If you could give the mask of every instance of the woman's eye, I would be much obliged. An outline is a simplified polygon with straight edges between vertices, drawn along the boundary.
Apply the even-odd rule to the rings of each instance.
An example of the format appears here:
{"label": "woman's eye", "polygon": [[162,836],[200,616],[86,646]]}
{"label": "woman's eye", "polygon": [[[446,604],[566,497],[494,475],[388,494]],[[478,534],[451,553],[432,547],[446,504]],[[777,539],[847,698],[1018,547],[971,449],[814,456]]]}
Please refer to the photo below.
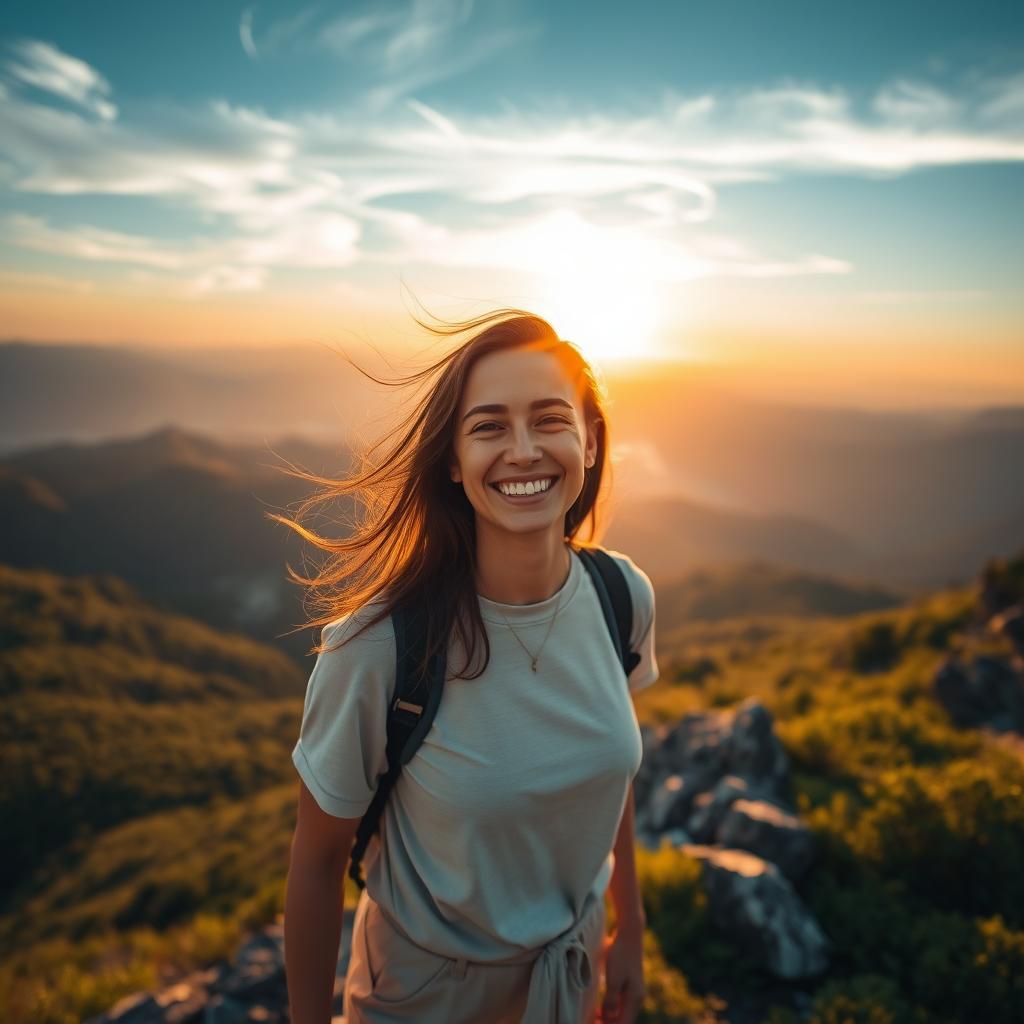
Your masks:
{"label": "woman's eye", "polygon": [[[543,418],[539,422],[540,424],[549,423],[567,423],[568,421],[563,417],[555,415],[551,415]],[[488,421],[479,424],[470,431],[473,433],[484,430],[488,428],[493,428],[502,426],[492,421]]]}

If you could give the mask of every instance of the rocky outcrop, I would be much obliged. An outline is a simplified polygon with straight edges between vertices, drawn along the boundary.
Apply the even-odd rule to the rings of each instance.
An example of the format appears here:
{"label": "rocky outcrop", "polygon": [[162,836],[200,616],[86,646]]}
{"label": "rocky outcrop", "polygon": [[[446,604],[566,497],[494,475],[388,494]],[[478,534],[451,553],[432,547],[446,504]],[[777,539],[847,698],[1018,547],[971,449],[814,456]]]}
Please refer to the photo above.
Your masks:
{"label": "rocky outcrop", "polygon": [[[250,1024],[257,1021],[267,1024],[284,1024],[290,1019],[284,965],[284,923],[280,920],[247,940],[232,960],[189,975],[156,992],[127,995],[107,1012],[89,1019],[85,1024]],[[347,909],[344,916],[334,990],[333,1015],[341,1015],[344,979],[347,972],[354,910]]]}
{"label": "rocky outcrop", "polygon": [[730,711],[689,713],[673,726],[643,727],[644,759],[634,783],[637,839],[652,850],[667,842],[703,862],[702,880],[708,895],[712,918],[721,930],[768,971],[779,978],[794,979],[822,974],[828,967],[829,941],[794,887],[814,860],[812,832],[799,820],[792,803],[786,754],[774,733],[771,713],[754,697]]}
{"label": "rocky outcrop", "polygon": [[977,728],[999,734],[1012,733],[1024,736],[1024,605],[1019,602],[1019,584],[1015,587],[1009,583],[1003,568],[991,563],[981,575],[973,634],[986,642],[994,638],[1011,649],[1005,656],[988,652],[975,655],[965,662],[960,654],[954,653],[938,666],[932,680],[932,695],[946,710],[955,725],[965,728]]}
{"label": "rocky outcrop", "polygon": [[1017,604],[1008,608],[991,618],[987,624],[990,631],[1009,640],[1013,647],[1015,657],[1018,662],[1024,662],[1024,605]]}
{"label": "rocky outcrop", "polygon": [[789,882],[773,863],[740,849],[683,844],[682,851],[704,863],[704,883],[708,893],[711,916],[718,927],[735,938],[738,946],[779,978],[797,979],[820,974],[827,968],[830,943]]}
{"label": "rocky outcrop", "polygon": [[966,665],[955,655],[944,660],[939,666],[932,680],[932,692],[957,726],[965,728],[989,728],[996,732],[1009,732],[1024,733],[1024,675],[1019,666],[1009,659],[990,655],[975,655]]}

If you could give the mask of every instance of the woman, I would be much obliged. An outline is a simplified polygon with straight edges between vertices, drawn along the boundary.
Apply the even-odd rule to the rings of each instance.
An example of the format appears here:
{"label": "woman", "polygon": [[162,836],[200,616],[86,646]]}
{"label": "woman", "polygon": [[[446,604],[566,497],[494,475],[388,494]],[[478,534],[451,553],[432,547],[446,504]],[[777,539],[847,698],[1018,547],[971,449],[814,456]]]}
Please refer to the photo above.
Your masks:
{"label": "woman", "polygon": [[[355,831],[387,766],[384,729],[397,671],[390,608],[412,594],[430,593],[429,652],[444,643],[449,664],[441,704],[422,745],[403,770],[386,804],[379,834],[367,850],[366,886],[357,906],[344,998],[348,1024],[390,1021],[579,1024],[595,1020],[632,1023],[641,1005],[643,914],[634,865],[632,779],[641,761],[641,739],[629,693],[655,681],[653,589],[647,576],[624,555],[613,553],[626,575],[634,607],[631,647],[642,654],[626,685],[593,586],[573,547],[585,520],[595,535],[597,497],[607,468],[608,438],[599,385],[579,351],[536,315],[508,309],[432,331],[447,335],[476,329],[474,336],[414,378],[437,374],[383,459],[343,482],[298,473],[327,487],[303,507],[362,491],[366,513],[344,540],[328,540],[278,517],[332,556],[314,579],[296,576],[323,606],[322,635],[292,759],[302,780],[286,895],[285,955],[293,1024],[328,1024],[340,928],[343,875]],[[605,939],[604,896],[610,887],[617,931]],[[607,995],[597,1006],[602,965]]]}

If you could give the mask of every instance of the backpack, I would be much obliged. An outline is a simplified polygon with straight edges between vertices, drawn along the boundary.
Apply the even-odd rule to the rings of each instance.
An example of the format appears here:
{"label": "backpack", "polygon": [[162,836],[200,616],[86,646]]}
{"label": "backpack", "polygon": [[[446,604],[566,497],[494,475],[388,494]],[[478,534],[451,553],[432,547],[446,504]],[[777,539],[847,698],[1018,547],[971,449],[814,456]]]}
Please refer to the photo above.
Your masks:
{"label": "backpack", "polygon": [[[358,827],[350,858],[349,875],[362,891],[365,887],[360,865],[369,841],[376,832],[389,794],[403,767],[413,756],[430,728],[440,702],[445,678],[446,660],[444,653],[434,655],[424,678],[416,670],[426,643],[426,618],[422,604],[407,604],[395,608],[391,614],[396,639],[397,669],[395,691],[387,722],[387,772],[379,777],[377,790]],[[640,654],[629,648],[633,614],[632,601],[627,581],[617,561],[602,548],[596,546],[589,548],[574,548],[591,578],[598,596],[606,625],[627,677],[640,660]],[[426,698],[414,701],[415,692],[424,682]]]}

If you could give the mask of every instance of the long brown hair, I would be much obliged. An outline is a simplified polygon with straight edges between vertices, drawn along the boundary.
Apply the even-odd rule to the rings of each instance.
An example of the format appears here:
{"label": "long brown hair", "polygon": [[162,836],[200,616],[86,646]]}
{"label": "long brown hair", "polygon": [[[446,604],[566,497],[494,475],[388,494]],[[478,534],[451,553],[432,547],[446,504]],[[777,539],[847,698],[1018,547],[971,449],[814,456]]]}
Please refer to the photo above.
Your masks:
{"label": "long brown hair", "polygon": [[[360,454],[361,467],[351,476],[336,480],[290,466],[284,472],[315,484],[320,490],[302,502],[293,519],[267,512],[269,517],[285,525],[329,556],[313,577],[298,574],[287,564],[288,578],[306,588],[306,600],[318,611],[300,628],[323,626],[362,607],[372,599],[382,601],[382,610],[340,645],[389,616],[395,607],[430,590],[427,610],[427,646],[423,669],[432,656],[444,649],[455,628],[467,659],[457,678],[478,678],[489,662],[490,649],[475,590],[476,538],[474,510],[461,485],[450,479],[456,421],[465,383],[474,364],[487,353],[525,347],[554,354],[577,389],[589,428],[597,431],[597,456],[593,466],[585,470],[583,489],[564,517],[564,537],[579,547],[593,545],[599,532],[599,495],[603,511],[602,482],[610,468],[605,387],[577,347],[559,337],[547,320],[521,309],[502,308],[470,320],[432,324],[412,319],[436,335],[451,336],[482,327],[476,334],[421,371],[384,382],[356,366],[361,373],[378,383],[400,386],[437,376],[391,437],[391,444],[378,460],[371,457],[383,440]],[[299,523],[314,507],[352,495],[364,506],[348,537],[337,539],[323,537]],[[463,675],[475,657],[478,637],[484,644],[483,664],[474,675]],[[588,522],[587,544],[575,539]],[[329,649],[321,640],[310,653]]]}

